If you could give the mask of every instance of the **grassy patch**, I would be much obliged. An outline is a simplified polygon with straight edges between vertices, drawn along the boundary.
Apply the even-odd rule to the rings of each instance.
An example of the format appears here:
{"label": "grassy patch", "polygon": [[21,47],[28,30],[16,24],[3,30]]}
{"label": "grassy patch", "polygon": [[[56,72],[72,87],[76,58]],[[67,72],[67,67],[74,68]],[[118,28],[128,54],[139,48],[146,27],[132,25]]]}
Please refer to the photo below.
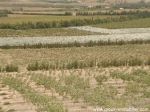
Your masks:
{"label": "grassy patch", "polygon": [[104,28],[114,29],[125,28],[145,28],[150,27],[150,21],[149,23],[150,19],[150,18],[141,18],[143,19],[138,19],[125,21],[121,22],[115,22],[100,24],[95,25],[93,26]]}

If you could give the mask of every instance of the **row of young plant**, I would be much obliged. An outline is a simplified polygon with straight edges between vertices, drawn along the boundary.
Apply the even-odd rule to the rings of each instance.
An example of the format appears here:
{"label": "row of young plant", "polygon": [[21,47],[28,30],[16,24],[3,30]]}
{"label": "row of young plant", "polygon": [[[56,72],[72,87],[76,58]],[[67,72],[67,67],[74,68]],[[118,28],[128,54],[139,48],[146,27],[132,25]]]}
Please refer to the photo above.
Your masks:
{"label": "row of young plant", "polygon": [[66,97],[69,95],[73,101],[77,102],[79,98],[81,98],[84,93],[89,87],[89,83],[88,79],[84,79],[79,77],[80,76],[73,75],[61,77],[59,80],[55,80],[57,79],[51,76],[46,76],[42,74],[31,74],[31,80],[35,81],[38,85],[44,85],[44,87],[51,90],[55,89],[55,91],[61,95],[61,96]]}
{"label": "row of young plant", "polygon": [[12,64],[8,64],[3,67],[0,66],[0,72],[18,72],[19,69],[18,66]]}
{"label": "row of young plant", "polygon": [[19,80],[13,77],[9,76],[2,76],[0,80],[1,80],[3,84],[7,85],[11,88],[12,88],[17,91],[27,100],[31,102],[35,105],[37,106],[37,111],[42,112],[67,112],[63,107],[61,103],[57,103],[59,102],[53,97],[51,97],[44,95],[42,95],[38,93],[31,88],[27,85]]}
{"label": "row of young plant", "polygon": [[137,66],[148,65],[149,67],[150,63],[150,59],[148,59],[145,61],[138,58],[132,58],[128,59],[120,60],[116,59],[108,60],[97,61],[99,60],[83,61],[78,61],[78,60],[67,62],[62,62],[60,61],[56,62],[36,61],[29,64],[28,63],[27,70],[30,71],[44,70],[55,69],[80,69],[92,67],[111,67],[115,66],[113,67],[126,66]]}
{"label": "row of young plant", "polygon": [[89,25],[96,24],[100,24],[114,22],[120,22],[134,19],[143,18],[150,17],[149,15],[143,15],[145,16],[140,15],[134,16],[130,15],[132,16],[123,16],[113,17],[109,17],[104,19],[100,18],[97,18],[95,19],[91,17],[90,19],[80,19],[64,20],[60,21],[44,22],[27,22],[12,24],[6,23],[8,24],[2,23],[0,25],[0,29],[13,29],[17,30],[20,29],[18,30],[23,29],[36,29],[51,28],[60,28],[64,27],[79,26]]}
{"label": "row of young plant", "polygon": [[[87,78],[85,79],[81,77],[76,74],[71,74],[68,76],[62,75],[59,79],[61,80],[56,81],[56,79],[51,76],[48,76],[40,74],[31,74],[31,80],[35,81],[38,85],[44,85],[45,88],[50,89],[55,89],[56,92],[60,94],[60,95],[64,97],[71,96],[71,99],[75,102],[77,102],[81,100],[81,98],[84,102],[93,106],[98,106],[102,107],[103,106],[105,107],[114,106],[114,107],[119,105],[120,104],[116,105],[117,101],[120,100],[120,101],[123,99],[120,99],[116,100],[117,90],[116,90],[112,87],[102,85],[102,83],[98,85],[94,88],[91,88],[90,86],[89,79]],[[113,103],[115,104],[112,104]]]}
{"label": "row of young plant", "polygon": [[[137,58],[131,58],[129,59],[124,59],[120,60],[116,59],[108,60],[104,60],[100,61],[96,59],[95,60],[87,61],[80,61],[76,60],[72,61],[64,61],[66,62],[62,61],[51,62],[43,61],[36,61],[29,64],[28,63],[27,70],[30,71],[44,70],[57,69],[80,69],[92,67],[111,67],[128,66],[140,66],[145,65],[149,66],[150,64],[150,58],[146,60],[144,60]],[[0,72],[17,72],[19,71],[19,67],[15,65],[11,64],[6,64],[8,65],[2,66],[4,67],[0,66]]]}
{"label": "row of young plant", "polygon": [[142,83],[148,85],[146,86],[150,86],[150,72],[142,70],[137,70],[135,71],[134,71],[130,73],[115,72],[110,74],[111,77],[115,78],[119,78],[125,81],[134,81],[138,83]]}
{"label": "row of young plant", "polygon": [[[149,107],[149,103],[145,103],[145,106],[137,104],[137,102],[140,102],[142,104],[143,101],[145,101],[145,98],[150,98],[150,93],[149,89],[150,83],[150,72],[146,70],[141,70],[141,69],[139,70],[135,70],[128,74],[127,73],[123,73],[119,75],[110,75],[111,77],[99,74],[95,76],[95,80],[97,81],[98,85],[96,88],[92,89],[88,92],[87,91],[87,95],[84,95],[84,100],[89,103],[93,105],[104,107],[106,108],[107,107],[127,107],[133,105],[137,108],[141,107]],[[120,87],[117,89],[116,87],[106,84],[102,83],[108,80],[108,78],[112,78],[120,79],[120,78],[126,82],[123,83],[127,86],[120,88]],[[118,92],[121,92],[118,89],[125,89],[125,92],[120,96],[122,97],[116,97],[118,96]],[[131,98],[132,96],[132,100]],[[114,83],[115,85],[115,82]]]}
{"label": "row of young plant", "polygon": [[[138,107],[140,105],[136,105],[136,101],[141,102],[143,98],[150,98],[149,94],[149,90],[145,88],[149,87],[150,82],[149,79],[149,72],[141,70],[136,70],[138,71],[133,71],[129,76],[132,75],[133,79],[131,82],[131,80],[127,80],[127,85],[125,88],[126,92],[123,94],[121,98],[117,97],[118,91],[117,89],[109,85],[102,84],[109,78],[108,76],[100,75],[96,75],[95,78],[98,84],[91,88],[91,86],[89,82],[89,77],[84,78],[77,74],[71,72],[71,74],[69,75],[61,74],[63,75],[59,76],[59,80],[56,81],[56,78],[53,78],[53,76],[48,76],[41,74],[31,74],[31,79],[40,85],[44,85],[45,88],[50,89],[54,89],[57,91],[56,92],[65,97],[67,96],[71,96],[72,100],[77,102],[78,101],[81,99],[88,104],[90,104],[94,106],[107,107],[124,107],[129,106],[132,104],[133,104]],[[123,76],[128,79],[128,74]],[[114,78],[113,74],[112,76],[111,74],[110,76]],[[115,77],[118,79],[121,77]],[[132,102],[130,98],[130,97],[132,97]],[[146,84],[147,86],[144,85]],[[139,95],[140,93],[140,97]]]}
{"label": "row of young plant", "polygon": [[94,61],[88,62],[87,63],[85,62],[76,61],[68,62],[51,62],[53,63],[49,62],[41,62],[35,61],[37,62],[34,62],[30,64],[28,64],[27,69],[27,70],[31,71],[42,70],[57,69],[75,69],[89,67],[94,67],[95,66]]}
{"label": "row of young plant", "polygon": [[131,96],[132,95],[133,97],[137,97],[139,96],[141,98],[150,98],[150,92],[148,88],[149,88],[150,84],[150,72],[145,70],[139,69],[137,70],[135,70],[130,73],[116,72],[111,73],[110,76],[115,79],[121,79],[127,83],[127,85],[125,95]]}
{"label": "row of young plant", "polygon": [[[135,103],[138,102],[144,102],[142,101],[146,99],[144,98],[150,98],[150,93],[149,89],[150,83],[150,72],[149,70],[137,69],[138,70],[134,70],[130,73],[120,72],[114,72],[110,73],[110,76],[100,75],[96,75],[95,79],[99,85],[100,85],[104,84],[102,83],[108,80],[108,78],[112,78],[116,80],[118,79],[122,79],[124,82],[125,85],[127,85],[121,88],[126,90],[125,91],[122,95],[120,99],[117,100],[119,101],[112,100],[113,105],[114,104],[117,103],[118,106],[128,105],[128,106],[131,105],[130,103],[134,104],[135,107],[139,108],[139,105]],[[117,95],[117,91],[116,90],[112,90],[114,91],[111,91],[113,95],[111,96]],[[146,103],[145,102],[145,107],[150,104]],[[109,105],[111,104],[107,103],[105,104],[109,104]],[[97,95],[95,94],[93,94],[93,95]],[[132,99],[129,98],[132,97]],[[91,96],[94,97],[96,96]],[[98,95],[98,92],[97,94]],[[119,102],[119,105],[118,104]]]}
{"label": "row of young plant", "polygon": [[67,44],[63,43],[65,44],[60,43],[48,44],[39,43],[32,45],[28,44],[18,45],[12,45],[14,46],[8,45],[0,46],[1,49],[17,49],[17,48],[21,49],[34,48],[32,49],[47,48],[58,48],[73,47],[88,47],[101,46],[116,45],[121,45],[136,44],[150,44],[150,40],[133,40],[129,41],[119,40],[113,41],[107,40],[109,41],[105,41],[99,40],[101,41],[91,41],[83,43],[77,42],[76,41],[71,43],[65,43]]}

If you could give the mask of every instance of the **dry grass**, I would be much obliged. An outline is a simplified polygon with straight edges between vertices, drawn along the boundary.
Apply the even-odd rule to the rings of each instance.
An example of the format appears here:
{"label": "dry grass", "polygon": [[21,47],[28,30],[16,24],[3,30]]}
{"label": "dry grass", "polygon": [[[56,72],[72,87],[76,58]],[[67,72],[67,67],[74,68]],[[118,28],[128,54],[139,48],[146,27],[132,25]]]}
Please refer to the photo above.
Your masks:
{"label": "dry grass", "polygon": [[134,58],[137,58],[143,61],[148,59],[150,55],[150,44],[145,44],[141,45],[124,45],[117,47],[119,46],[109,46],[91,47],[82,47],[78,48],[74,47],[70,48],[60,48],[42,49],[16,49],[0,50],[0,64],[2,65],[10,63],[16,64],[21,67],[21,66],[25,67],[28,64],[35,61],[48,61],[53,63],[53,62],[57,63],[58,62],[68,62],[79,61],[83,62],[96,60],[99,62],[107,60],[113,60],[117,59],[118,60],[122,60]]}

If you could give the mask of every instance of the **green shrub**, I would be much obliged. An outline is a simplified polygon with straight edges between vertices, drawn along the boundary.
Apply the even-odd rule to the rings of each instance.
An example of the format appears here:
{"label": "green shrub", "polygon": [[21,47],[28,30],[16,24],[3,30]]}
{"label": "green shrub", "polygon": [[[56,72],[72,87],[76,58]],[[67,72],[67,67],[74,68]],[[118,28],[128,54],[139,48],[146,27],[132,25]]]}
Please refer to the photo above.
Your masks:
{"label": "green shrub", "polygon": [[18,72],[18,66],[17,66],[10,64],[11,65],[6,65],[5,70],[7,72]]}
{"label": "green shrub", "polygon": [[101,84],[105,81],[107,81],[107,77],[105,76],[99,75],[95,77],[95,78],[99,85],[103,85]]}
{"label": "green shrub", "polygon": [[3,67],[0,66],[0,72],[18,72],[19,69],[18,66],[11,64],[7,64],[9,65],[6,65]]}
{"label": "green shrub", "polygon": [[136,58],[132,58],[132,59],[127,60],[128,65],[131,66],[137,66],[144,65],[144,62],[140,59]]}
{"label": "green shrub", "polygon": [[74,61],[69,63],[66,65],[67,70],[68,69],[75,69],[79,68],[79,64],[81,64],[77,61]]}
{"label": "green shrub", "polygon": [[97,66],[100,67],[109,67],[116,66],[114,67],[123,66],[140,66],[146,64],[145,62],[144,64],[144,61],[138,58],[128,58],[130,59],[117,60],[119,59],[108,60],[104,60],[98,63]]}
{"label": "green shrub", "polygon": [[39,70],[39,63],[37,62],[33,63],[32,63],[27,66],[27,70],[32,71]]}

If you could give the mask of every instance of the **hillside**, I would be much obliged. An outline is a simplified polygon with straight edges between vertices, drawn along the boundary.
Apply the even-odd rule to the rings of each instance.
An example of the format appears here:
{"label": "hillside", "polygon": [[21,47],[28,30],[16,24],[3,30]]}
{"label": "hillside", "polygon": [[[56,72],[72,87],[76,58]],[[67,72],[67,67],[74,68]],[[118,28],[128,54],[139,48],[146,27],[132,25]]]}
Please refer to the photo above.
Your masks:
{"label": "hillside", "polygon": [[60,1],[60,3],[64,2],[68,3],[66,2],[77,2],[83,4],[87,4],[85,3],[90,4],[90,3],[93,4],[99,2],[106,2],[111,4],[123,2],[122,3],[124,2],[129,3],[133,3],[141,1],[150,2],[150,0],[0,0],[0,2],[21,2],[25,3],[30,2],[55,2],[59,3]]}

